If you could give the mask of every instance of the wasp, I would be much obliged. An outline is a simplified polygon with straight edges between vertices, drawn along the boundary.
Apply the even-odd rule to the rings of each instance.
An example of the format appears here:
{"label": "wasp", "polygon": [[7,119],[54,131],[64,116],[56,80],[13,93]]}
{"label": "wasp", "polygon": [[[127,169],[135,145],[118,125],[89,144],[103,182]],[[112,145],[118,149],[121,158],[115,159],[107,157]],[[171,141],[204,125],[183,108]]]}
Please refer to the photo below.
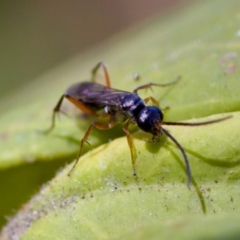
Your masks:
{"label": "wasp", "polygon": [[[90,124],[80,143],[79,155],[68,175],[70,175],[77,164],[80,157],[81,157],[83,145],[87,140],[93,128],[96,128],[102,130],[107,130],[112,128],[118,124],[123,122],[123,130],[126,135],[131,154],[133,173],[134,177],[137,175],[135,163],[136,163],[136,154],[132,139],[129,130],[129,124],[135,124],[143,131],[152,134],[152,139],[148,142],[157,142],[160,138],[161,134],[164,134],[173,141],[181,152],[186,166],[187,182],[189,188],[191,181],[191,169],[187,155],[184,149],[181,145],[162,125],[193,126],[200,126],[219,122],[230,118],[230,116],[210,121],[192,123],[178,122],[169,122],[163,121],[164,117],[163,111],[159,108],[158,101],[154,98],[150,96],[144,99],[141,99],[138,94],[139,90],[151,88],[152,86],[165,87],[176,83],[180,79],[178,78],[171,82],[164,84],[149,83],[138,87],[131,92],[111,88],[110,78],[105,64],[100,61],[92,71],[92,82],[80,82],[70,86],[60,98],[53,110],[52,121],[50,128],[44,132],[49,133],[54,128],[56,115],[60,110],[62,103],[65,98],[68,100],[78,108],[88,115],[95,116],[98,120]],[[95,82],[97,72],[99,68],[103,69],[105,80],[105,86]],[[146,105],[150,101],[154,104],[151,106]],[[107,123],[103,123],[99,120],[107,120]]]}

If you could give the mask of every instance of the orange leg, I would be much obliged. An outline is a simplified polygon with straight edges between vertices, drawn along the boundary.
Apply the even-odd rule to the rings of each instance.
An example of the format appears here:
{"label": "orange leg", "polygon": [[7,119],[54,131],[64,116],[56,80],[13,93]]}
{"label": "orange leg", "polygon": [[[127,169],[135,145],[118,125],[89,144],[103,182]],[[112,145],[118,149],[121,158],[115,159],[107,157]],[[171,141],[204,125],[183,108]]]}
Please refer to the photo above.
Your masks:
{"label": "orange leg", "polygon": [[87,140],[90,134],[92,129],[94,128],[92,127],[96,127],[98,129],[103,130],[107,130],[112,128],[118,123],[110,119],[110,122],[106,125],[107,124],[103,124],[98,122],[92,122],[88,128],[84,136],[81,141],[80,146],[79,154],[78,158],[72,168],[68,174],[69,177],[77,164],[82,154],[82,150],[84,142],[87,142],[88,144]]}
{"label": "orange leg", "polygon": [[100,62],[93,68],[92,73],[92,81],[95,81],[97,72],[101,66],[104,72],[106,86],[110,88],[111,86],[109,75],[107,69],[107,68],[104,62]]}
{"label": "orange leg", "polygon": [[174,81],[164,84],[160,84],[150,83],[137,87],[133,92],[133,93],[137,93],[138,91],[142,89],[146,89],[150,88],[151,90],[152,86],[156,86],[163,87],[171,85],[176,83],[180,78],[180,76],[178,76]]}
{"label": "orange leg", "polygon": [[128,120],[127,123],[124,125],[123,130],[125,132],[127,139],[131,154],[132,163],[133,171],[133,175],[135,176],[137,175],[136,170],[135,161],[136,163],[136,149],[134,145],[130,134],[128,128],[130,122]]}
{"label": "orange leg", "polygon": [[[150,100],[151,100],[153,104],[157,106],[159,109],[160,107],[158,101],[154,98],[150,96],[150,97],[145,98],[143,101],[146,103]],[[166,108],[162,108],[160,109],[164,111],[169,109],[169,107],[164,107]]]}
{"label": "orange leg", "polygon": [[56,114],[60,111],[60,107],[61,107],[63,99],[64,99],[65,95],[62,95],[59,100],[55,107],[54,106],[52,117],[51,126],[46,130],[42,132],[45,134],[47,134],[53,130],[55,126],[55,122]]}
{"label": "orange leg", "polygon": [[150,100],[152,101],[152,103],[158,107],[159,107],[159,105],[158,101],[154,98],[150,96],[150,97],[145,98],[143,101],[146,103]]}
{"label": "orange leg", "polygon": [[83,111],[83,112],[87,114],[95,117],[99,117],[99,115],[93,111],[82,102],[77,100],[74,98],[68,95],[65,95],[63,96],[67,99],[77,107]]}
{"label": "orange leg", "polygon": [[52,118],[51,127],[50,125],[49,129],[45,130],[44,133],[47,134],[54,129],[55,125],[55,122],[56,114],[61,111],[60,110],[62,103],[64,99],[65,98],[66,98],[71,102],[77,107],[87,114],[92,116],[99,117],[99,115],[94,112],[89,108],[81,102],[79,101],[78,101],[70,96],[65,94],[63,94],[54,108]]}
{"label": "orange leg", "polygon": [[[153,104],[157,106],[159,109],[160,107],[158,102],[155,98],[151,97],[148,97],[143,100],[146,104],[149,100],[151,100]],[[169,107],[164,107],[166,108],[161,108],[162,112],[163,111],[169,110]]]}

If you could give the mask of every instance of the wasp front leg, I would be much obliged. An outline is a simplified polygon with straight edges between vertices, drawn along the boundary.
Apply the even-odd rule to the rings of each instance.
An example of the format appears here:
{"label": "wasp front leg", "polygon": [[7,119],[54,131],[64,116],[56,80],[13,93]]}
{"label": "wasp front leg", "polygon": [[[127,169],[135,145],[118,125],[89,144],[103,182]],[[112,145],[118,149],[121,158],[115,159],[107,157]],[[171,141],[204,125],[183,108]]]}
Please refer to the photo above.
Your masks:
{"label": "wasp front leg", "polygon": [[126,121],[128,122],[124,125],[123,130],[125,132],[127,139],[131,154],[132,165],[133,171],[133,175],[135,176],[137,175],[135,163],[136,163],[137,154],[136,153],[136,149],[134,145],[130,134],[129,131],[128,126],[129,128],[130,121]]}
{"label": "wasp front leg", "polygon": [[159,109],[159,104],[157,100],[154,98],[150,96],[150,97],[145,98],[143,101],[146,103],[150,102],[148,101],[151,100],[153,104],[157,106]]}
{"label": "wasp front leg", "polygon": [[[158,101],[154,98],[150,96],[150,97],[145,98],[143,101],[146,103],[150,102],[148,101],[151,100],[153,104],[159,108],[160,108]],[[170,109],[168,106],[160,109],[163,111],[165,111]]]}

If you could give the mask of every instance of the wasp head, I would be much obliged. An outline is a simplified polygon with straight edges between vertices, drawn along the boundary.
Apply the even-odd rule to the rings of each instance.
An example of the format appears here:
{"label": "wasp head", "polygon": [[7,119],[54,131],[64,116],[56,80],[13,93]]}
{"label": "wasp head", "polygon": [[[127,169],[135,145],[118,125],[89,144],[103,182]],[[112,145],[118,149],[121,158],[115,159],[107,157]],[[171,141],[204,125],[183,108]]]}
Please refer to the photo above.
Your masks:
{"label": "wasp head", "polygon": [[142,130],[149,133],[153,134],[153,137],[157,137],[160,135],[161,131],[161,126],[160,126],[163,120],[163,114],[161,110],[158,107],[154,106],[147,106],[141,110],[136,120],[138,127]]}

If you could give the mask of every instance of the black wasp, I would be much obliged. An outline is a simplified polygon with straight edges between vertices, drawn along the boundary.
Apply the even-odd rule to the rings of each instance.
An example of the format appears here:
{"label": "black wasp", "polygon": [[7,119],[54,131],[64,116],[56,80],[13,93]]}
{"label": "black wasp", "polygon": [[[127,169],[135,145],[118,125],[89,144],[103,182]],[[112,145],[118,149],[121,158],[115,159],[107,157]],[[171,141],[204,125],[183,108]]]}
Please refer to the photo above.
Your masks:
{"label": "black wasp", "polygon": [[[161,126],[165,125],[196,126],[205,125],[222,121],[232,117],[229,116],[215,120],[197,123],[167,122],[163,121],[164,116],[158,105],[157,100],[150,96],[142,100],[138,95],[138,90],[150,88],[153,86],[165,87],[176,83],[178,79],[166,84],[162,84],[148,83],[137,88],[132,92],[124,91],[111,88],[110,81],[106,66],[103,62],[99,62],[92,71],[92,82],[81,82],[73,85],[62,95],[53,111],[51,127],[45,132],[48,133],[55,127],[55,116],[60,110],[61,105],[64,98],[68,99],[73,104],[87,114],[95,117],[99,119],[107,119],[108,123],[105,124],[97,121],[91,123],[81,141],[80,146],[79,156],[69,174],[70,175],[77,163],[81,153],[84,142],[87,142],[88,137],[93,127],[103,130],[111,129],[112,128],[119,123],[124,123],[123,130],[126,135],[131,154],[133,171],[133,175],[136,175],[136,169],[135,165],[136,159],[136,155],[131,137],[128,129],[130,124],[136,124],[142,130],[152,134],[152,142],[159,140],[161,134],[163,133],[169,137],[174,142],[181,152],[185,162],[188,181],[188,186],[190,186],[191,180],[191,171],[188,158],[183,148],[177,140],[166,130]],[[103,69],[105,78],[106,86],[94,82],[96,74],[100,67]],[[155,106],[145,106],[150,100]]]}

